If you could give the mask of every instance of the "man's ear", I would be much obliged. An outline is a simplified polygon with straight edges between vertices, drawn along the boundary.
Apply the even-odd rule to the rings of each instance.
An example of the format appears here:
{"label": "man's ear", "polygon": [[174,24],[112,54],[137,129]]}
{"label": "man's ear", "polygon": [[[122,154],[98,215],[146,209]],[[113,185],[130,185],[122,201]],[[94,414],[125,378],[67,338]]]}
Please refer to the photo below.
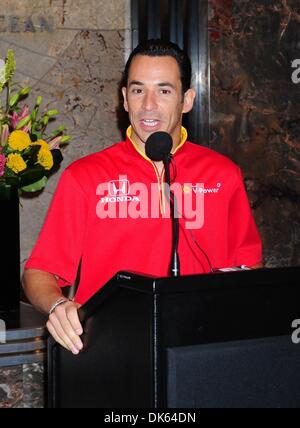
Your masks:
{"label": "man's ear", "polygon": [[123,104],[125,111],[128,112],[128,108],[127,95],[127,89],[126,87],[122,87],[123,101],[124,101]]}
{"label": "man's ear", "polygon": [[187,113],[192,110],[196,94],[194,88],[190,88],[185,92],[184,97],[183,113]]}

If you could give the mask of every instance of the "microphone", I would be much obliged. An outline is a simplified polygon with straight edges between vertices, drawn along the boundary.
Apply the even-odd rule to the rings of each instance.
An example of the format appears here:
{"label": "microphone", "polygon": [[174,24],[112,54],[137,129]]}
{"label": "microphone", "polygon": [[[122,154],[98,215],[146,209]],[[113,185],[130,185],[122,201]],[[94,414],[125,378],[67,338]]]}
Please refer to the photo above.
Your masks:
{"label": "microphone", "polygon": [[145,144],[145,149],[146,155],[154,162],[163,161],[165,168],[166,181],[169,187],[169,192],[168,192],[171,211],[172,227],[172,253],[169,271],[170,275],[175,277],[180,276],[180,264],[178,252],[179,234],[179,223],[176,197],[170,188],[170,165],[172,158],[171,152],[173,145],[173,141],[171,135],[166,132],[159,131],[150,135]]}
{"label": "microphone", "polygon": [[146,142],[145,146],[145,150],[146,154],[151,160],[156,161],[164,161],[171,153],[173,143],[171,135],[166,132],[159,131],[150,135]]}

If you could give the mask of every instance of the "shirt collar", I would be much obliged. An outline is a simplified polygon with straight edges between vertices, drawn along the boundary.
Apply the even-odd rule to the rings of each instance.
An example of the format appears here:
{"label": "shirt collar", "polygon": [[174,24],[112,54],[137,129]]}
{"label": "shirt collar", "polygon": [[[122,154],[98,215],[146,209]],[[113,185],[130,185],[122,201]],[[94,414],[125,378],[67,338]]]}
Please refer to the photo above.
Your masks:
{"label": "shirt collar", "polygon": [[[147,156],[147,155],[140,150],[140,149],[132,139],[132,126],[129,126],[126,132],[126,139],[128,143],[129,141],[130,146],[135,149],[135,151],[141,155],[142,157],[148,161],[152,162]],[[183,127],[181,127],[181,140],[179,144],[172,152],[173,155],[184,145],[187,140],[188,135],[187,130]]]}

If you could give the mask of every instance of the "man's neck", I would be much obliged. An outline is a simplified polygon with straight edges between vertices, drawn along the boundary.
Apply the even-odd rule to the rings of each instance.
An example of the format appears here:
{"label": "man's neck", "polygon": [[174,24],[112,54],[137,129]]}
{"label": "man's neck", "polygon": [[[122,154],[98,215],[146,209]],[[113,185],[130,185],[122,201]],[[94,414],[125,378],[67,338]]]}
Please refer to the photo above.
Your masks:
{"label": "man's neck", "polygon": [[[131,137],[131,138],[134,143],[139,149],[143,154],[146,154],[145,149],[145,143],[142,142],[137,139]],[[180,139],[180,137],[175,145],[173,142],[173,146],[171,152],[172,154],[180,144],[181,143]]]}
{"label": "man's neck", "polygon": [[[134,133],[134,131],[133,130],[131,137],[131,138],[134,143],[143,154],[145,155],[145,143],[140,140]],[[178,136],[177,134],[175,138],[173,134],[173,145],[171,153],[173,153],[180,144],[181,142],[181,126],[179,131],[178,129]],[[158,171],[160,175],[162,174],[164,167],[164,165],[162,161],[158,162],[152,162],[155,164]],[[174,141],[176,141],[175,145]]]}

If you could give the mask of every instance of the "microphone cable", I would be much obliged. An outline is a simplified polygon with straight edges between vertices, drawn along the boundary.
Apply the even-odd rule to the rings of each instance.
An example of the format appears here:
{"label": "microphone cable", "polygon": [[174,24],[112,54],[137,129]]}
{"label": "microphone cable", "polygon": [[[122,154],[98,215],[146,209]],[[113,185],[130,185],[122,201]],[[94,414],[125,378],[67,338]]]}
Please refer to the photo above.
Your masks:
{"label": "microphone cable", "polygon": [[[208,255],[198,242],[194,234],[191,229],[186,229],[182,227],[182,224],[181,227],[184,231],[188,230],[189,233],[192,240],[192,241],[200,251],[205,258],[210,269],[211,274],[212,273],[216,272],[216,270],[212,265],[211,261]],[[176,163],[173,157],[172,156],[170,165],[171,164],[173,171],[173,177],[172,182],[174,182],[176,178],[177,174],[177,168]],[[180,215],[185,221],[189,221],[188,220],[183,213],[182,213],[178,210],[177,203],[176,206],[177,215]],[[172,192],[170,192],[170,196],[172,199],[173,205],[174,203],[173,196]]]}

